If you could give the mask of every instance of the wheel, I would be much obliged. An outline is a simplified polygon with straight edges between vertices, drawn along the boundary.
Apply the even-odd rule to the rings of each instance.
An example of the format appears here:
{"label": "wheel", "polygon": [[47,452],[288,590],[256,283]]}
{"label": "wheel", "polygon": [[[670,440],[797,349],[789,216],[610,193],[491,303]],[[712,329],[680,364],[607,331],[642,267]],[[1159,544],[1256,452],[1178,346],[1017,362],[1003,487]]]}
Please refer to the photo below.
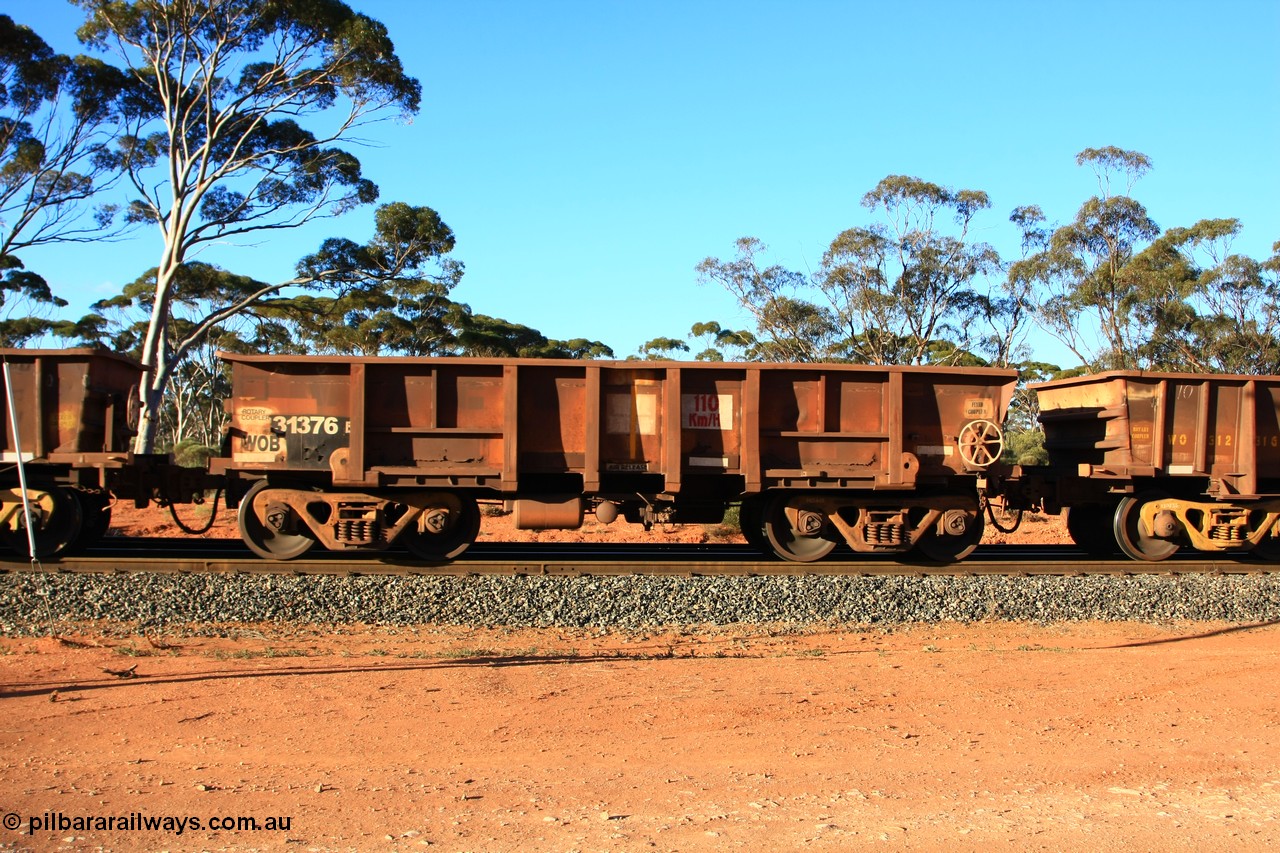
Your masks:
{"label": "wheel", "polygon": [[1095,504],[1082,504],[1064,509],[1063,514],[1068,534],[1074,543],[1088,554],[1095,557],[1107,557],[1115,555],[1118,549],[1111,523],[1115,512],[1113,507]]}
{"label": "wheel", "polygon": [[410,525],[397,538],[413,556],[419,559],[436,562],[455,559],[467,550],[477,538],[481,523],[481,515],[476,501],[468,496],[458,496],[459,508],[447,514],[447,521],[444,529],[437,533],[421,529],[418,524]]}
{"label": "wheel", "polygon": [[[44,492],[45,497],[32,503],[32,517],[36,558],[52,558],[62,555],[77,542],[83,531],[83,517],[80,503],[71,489],[56,487]],[[30,544],[25,526],[25,513],[19,510],[18,517],[22,526],[17,530],[5,530],[4,539],[9,548],[21,555],[30,556]]]}
{"label": "wheel", "polygon": [[1125,555],[1136,560],[1154,562],[1166,559],[1178,551],[1179,544],[1170,540],[1158,538],[1145,529],[1140,520],[1139,515],[1142,506],[1164,496],[1153,493],[1145,493],[1140,495],[1123,498],[1114,513],[1113,530],[1118,546]]}
{"label": "wheel", "polygon": [[988,420],[977,420],[964,425],[958,438],[960,455],[968,467],[986,468],[999,459],[1004,447],[1003,434],[998,424]]}
{"label": "wheel", "polygon": [[[1280,537],[1266,536],[1246,553],[1252,558],[1268,562],[1280,562]],[[1269,514],[1262,512],[1250,512],[1251,527],[1255,530],[1264,523]]]}
{"label": "wheel", "polygon": [[1258,559],[1267,562],[1280,562],[1280,541],[1275,538],[1268,538],[1252,548],[1247,552],[1251,558]]}
{"label": "wheel", "polygon": [[757,498],[743,501],[740,507],[739,516],[739,523],[743,535],[749,545],[763,553],[772,554],[772,549],[763,529],[764,511],[764,503],[762,499]]}
{"label": "wheel", "polygon": [[[265,559],[274,560],[290,560],[305,554],[314,545],[316,540],[304,524],[298,524],[294,532],[288,532],[290,511],[271,508],[271,488],[266,480],[259,480],[248,492],[241,501],[238,514],[239,527],[242,539],[253,552]],[[268,519],[267,525],[260,519],[258,507]]]}
{"label": "wheel", "polygon": [[830,525],[823,511],[809,505],[804,497],[780,495],[772,499],[765,505],[762,528],[767,544],[778,557],[793,562],[811,562],[819,560],[828,555],[835,547],[836,541],[830,537]]}
{"label": "wheel", "polygon": [[979,506],[971,510],[948,510],[944,513],[943,524],[963,525],[963,531],[957,534],[942,534],[934,526],[926,531],[916,543],[915,548],[920,554],[933,561],[948,563],[962,560],[972,554],[982,539],[985,524],[983,514]]}

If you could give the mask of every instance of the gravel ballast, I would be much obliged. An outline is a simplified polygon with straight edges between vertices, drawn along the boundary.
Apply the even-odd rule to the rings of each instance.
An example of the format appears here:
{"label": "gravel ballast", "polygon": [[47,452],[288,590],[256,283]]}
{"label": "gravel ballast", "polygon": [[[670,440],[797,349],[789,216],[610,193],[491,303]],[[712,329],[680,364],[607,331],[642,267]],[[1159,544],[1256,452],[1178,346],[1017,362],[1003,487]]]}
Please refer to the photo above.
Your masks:
{"label": "gravel ballast", "polygon": [[145,629],[237,623],[276,623],[406,625],[425,624],[500,627],[594,627],[645,628],[659,626],[753,624],[813,625],[834,623],[879,625],[992,620],[1046,623],[1070,621],[1221,621],[1246,623],[1280,620],[1280,574],[1246,575],[1022,576],[838,576],[676,577],[647,575],[580,577],[273,576],[206,574],[65,574],[21,572],[0,576],[0,632],[11,635],[48,633],[57,622],[128,622]]}

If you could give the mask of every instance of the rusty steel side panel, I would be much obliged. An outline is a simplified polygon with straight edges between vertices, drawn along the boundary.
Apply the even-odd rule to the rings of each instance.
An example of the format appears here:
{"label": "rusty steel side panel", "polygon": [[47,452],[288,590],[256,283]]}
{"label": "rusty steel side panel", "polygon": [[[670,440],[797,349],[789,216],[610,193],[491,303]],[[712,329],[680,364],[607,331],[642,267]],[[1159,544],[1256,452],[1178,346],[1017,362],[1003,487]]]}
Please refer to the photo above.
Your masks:
{"label": "rusty steel side panel", "polygon": [[[98,349],[80,348],[61,350],[2,349],[0,355],[9,365],[23,454],[29,459],[59,464],[80,465],[104,464],[106,457],[124,457],[134,432],[129,423],[128,411],[142,377],[142,367],[133,360]],[[14,461],[17,451],[9,418],[7,389],[0,388],[0,410],[3,420],[3,460]]]}
{"label": "rusty steel side panel", "polygon": [[825,366],[780,370],[761,365],[760,438],[764,485],[802,486],[807,479],[866,488],[910,488],[919,480],[942,478],[966,472],[957,443],[962,429],[976,419],[1002,424],[1017,379],[1012,370]]}
{"label": "rusty steel side panel", "polygon": [[1163,477],[1194,477],[1215,480],[1214,491],[1245,496],[1276,492],[1280,478],[1280,377],[1113,372],[1034,385],[1039,400],[1052,464],[1076,466],[1085,476],[1124,478]]}
{"label": "rusty steel side panel", "polygon": [[462,363],[421,360],[326,359],[287,357],[264,360],[223,356],[233,364],[233,396],[227,403],[231,437],[230,470],[328,473],[336,484],[377,485],[406,479],[459,476],[484,479],[499,477],[503,469],[507,382],[504,366],[487,360]]}
{"label": "rusty steel side panel", "polygon": [[1012,371],[741,364],[474,359],[264,357],[224,355],[233,365],[231,470],[331,472],[335,484],[477,486],[508,494],[578,478],[586,494],[649,488],[666,492],[750,493],[773,487],[910,487],[919,476],[940,477],[965,471],[954,447],[961,427],[979,417],[1002,421],[1016,378]]}

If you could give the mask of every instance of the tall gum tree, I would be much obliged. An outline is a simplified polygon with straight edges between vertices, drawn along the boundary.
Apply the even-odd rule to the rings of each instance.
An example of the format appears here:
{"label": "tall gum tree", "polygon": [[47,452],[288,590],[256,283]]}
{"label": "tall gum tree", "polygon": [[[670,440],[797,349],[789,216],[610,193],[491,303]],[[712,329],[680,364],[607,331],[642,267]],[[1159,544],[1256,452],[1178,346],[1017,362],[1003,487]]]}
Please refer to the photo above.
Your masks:
{"label": "tall gum tree", "polygon": [[736,240],[737,258],[726,261],[709,256],[695,266],[699,284],[716,283],[732,295],[740,306],[752,314],[756,324],[756,336],[747,356],[753,360],[811,362],[821,361],[827,356],[835,327],[831,313],[826,309],[802,298],[808,283],[804,275],[778,265],[762,266],[758,259],[768,248],[756,237],[743,237]]}
{"label": "tall gum tree", "polygon": [[[861,363],[884,364],[957,362],[970,358],[970,325],[983,306],[977,282],[1002,269],[1000,257],[993,247],[968,239],[974,216],[991,206],[985,191],[955,190],[911,176],[889,175],[863,196],[861,204],[880,218],[870,226],[849,228],[836,237],[827,250],[815,280],[829,301],[842,337],[840,346],[846,359]],[[948,218],[955,224],[950,234],[941,221]]]}
{"label": "tall gum tree", "polygon": [[[1145,155],[1111,146],[1099,149],[1089,148],[1077,154],[1077,165],[1090,167],[1098,178],[1099,194],[1083,203],[1072,222],[1054,229],[1043,249],[1011,265],[1010,281],[1035,282],[1042,290],[1038,322],[1086,365],[1096,369],[1127,369],[1141,366],[1139,352],[1148,331],[1138,310],[1150,295],[1151,278],[1130,262],[1161,233],[1143,205],[1129,195],[1136,182],[1151,169],[1151,160]],[[1116,187],[1123,180],[1124,192],[1116,194]]]}
{"label": "tall gum tree", "polygon": [[[132,190],[128,219],[154,226],[161,239],[151,316],[140,354],[147,377],[140,391],[141,417],[135,450],[149,454],[156,441],[159,412],[170,375],[196,339],[168,342],[171,301],[181,268],[202,245],[295,227],[319,216],[337,215],[377,198],[377,187],[362,175],[358,159],[335,145],[366,123],[393,115],[412,116],[419,108],[420,84],[405,73],[384,25],[334,0],[75,0],[87,13],[78,35],[87,46],[113,54],[139,90],[134,124],[119,140],[111,158]],[[218,323],[291,285],[320,283],[340,270],[310,270],[306,276],[265,285],[211,311],[207,323]],[[323,131],[306,130],[299,122],[319,117]]]}
{"label": "tall gum tree", "polygon": [[0,345],[19,346],[56,325],[42,314],[67,303],[53,292],[43,277],[27,268],[19,256],[35,247],[100,239],[113,232],[116,211],[108,205],[92,207],[92,197],[119,176],[100,156],[118,128],[126,79],[119,71],[98,60],[57,54],[36,32],[6,15],[0,15],[0,313]]}
{"label": "tall gum tree", "polygon": [[1280,282],[1277,278],[1280,255],[1262,262],[1231,252],[1231,244],[1243,226],[1235,219],[1204,219],[1189,227],[1170,227],[1130,264],[1144,280],[1147,298],[1136,310],[1149,331],[1137,354],[1150,367],[1165,370],[1243,374],[1273,374],[1280,370]]}
{"label": "tall gum tree", "polygon": [[[345,304],[344,295],[356,292],[414,291],[414,282],[428,277],[453,241],[441,241],[441,223],[434,209],[397,202],[380,206],[374,215],[374,234],[364,245],[344,237],[325,240],[319,250],[298,261],[295,279],[270,284],[199,261],[186,262],[173,277],[169,289],[170,308],[161,350],[162,360],[170,366],[169,383],[171,392],[153,415],[157,426],[170,425],[168,439],[208,441],[183,430],[192,417],[190,400],[209,398],[196,386],[216,380],[216,371],[207,369],[212,351],[219,348],[246,351],[301,352],[314,344],[297,322],[298,316],[317,311],[316,302],[327,305],[323,311]],[[117,351],[137,356],[141,351],[153,316],[158,270],[152,269],[125,287],[121,295],[93,304],[94,313],[68,330],[87,344],[107,344]],[[339,292],[337,297],[314,298],[311,291]],[[314,327],[327,330],[344,320],[340,315],[336,322]],[[436,283],[429,279],[424,285],[430,289]]]}

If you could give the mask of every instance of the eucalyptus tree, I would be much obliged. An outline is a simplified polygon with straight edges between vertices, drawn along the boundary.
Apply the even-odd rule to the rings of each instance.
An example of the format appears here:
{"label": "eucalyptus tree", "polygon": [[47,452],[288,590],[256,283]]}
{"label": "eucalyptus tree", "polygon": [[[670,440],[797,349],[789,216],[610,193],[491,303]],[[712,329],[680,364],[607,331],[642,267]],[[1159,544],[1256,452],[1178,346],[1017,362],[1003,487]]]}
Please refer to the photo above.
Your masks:
{"label": "eucalyptus tree", "polygon": [[756,324],[755,340],[750,351],[751,358],[766,361],[816,362],[827,358],[836,330],[835,319],[829,310],[806,299],[808,282],[804,275],[775,264],[763,268],[757,258],[767,249],[761,241],[751,236],[736,240],[737,258],[727,261],[708,256],[695,267],[699,284],[716,283],[732,295],[740,306],[752,314]]}
{"label": "eucalyptus tree", "polygon": [[1157,369],[1244,374],[1272,374],[1280,371],[1280,253],[1280,243],[1273,247],[1273,257],[1261,262],[1229,251],[1242,226],[1236,219],[1211,219],[1183,228],[1170,228],[1131,262],[1144,281],[1148,298],[1136,311],[1150,330],[1147,340],[1139,347],[1139,355],[1145,363]]}
{"label": "eucalyptus tree", "polygon": [[683,339],[668,337],[657,337],[640,345],[638,352],[641,358],[648,360],[675,359],[679,353],[687,354],[690,350],[689,346]]}
{"label": "eucalyptus tree", "polygon": [[[1097,369],[1141,367],[1144,363],[1140,350],[1150,335],[1149,315],[1141,311],[1148,299],[1161,298],[1160,283],[1130,262],[1162,233],[1143,205],[1129,195],[1136,182],[1151,169],[1151,161],[1145,154],[1112,147],[1086,149],[1077,155],[1077,164],[1091,167],[1098,179],[1099,193],[1083,203],[1072,222],[1054,229],[1042,249],[1010,266],[1009,280],[1036,284],[1041,290],[1039,321],[1046,330],[1065,345],[1081,362]],[[1113,191],[1122,180],[1124,185],[1123,195]]]}
{"label": "eucalyptus tree", "polygon": [[1262,261],[1235,254],[1229,255],[1205,274],[1200,280],[1199,299],[1207,308],[1196,329],[1199,339],[1198,346],[1208,370],[1245,374],[1280,374],[1280,240],[1272,245],[1272,256]]}
{"label": "eucalyptus tree", "polygon": [[[981,331],[975,334],[975,347],[993,366],[1008,367],[1025,363],[1030,354],[1027,337],[1035,326],[1038,298],[1035,280],[1025,275],[1014,275],[1011,266],[1006,268],[1008,273],[978,299],[978,315]],[[1021,237],[1021,256],[1023,260],[1045,249],[1049,243],[1049,232],[1043,212],[1038,206],[1030,205],[1015,208],[1008,220],[1020,229]]]}
{"label": "eucalyptus tree", "polygon": [[[302,352],[314,345],[298,333],[318,304],[343,303],[343,292],[381,292],[405,287],[430,263],[438,260],[438,218],[432,210],[394,202],[377,209],[374,234],[365,245],[344,238],[332,238],[298,263],[295,278],[271,283],[229,272],[208,263],[189,261],[175,271],[168,288],[169,309],[158,356],[168,367],[166,383],[179,383],[178,397],[207,400],[207,394],[187,392],[192,383],[215,385],[213,372],[186,363],[193,356],[208,365],[215,350]],[[158,270],[153,268],[125,287],[120,295],[95,303],[92,314],[78,322],[60,324],[59,331],[65,337],[101,344],[136,357],[145,351],[157,290]],[[192,437],[183,425],[187,420],[183,400],[173,401],[166,396],[159,400],[153,415],[154,434],[175,441]],[[336,291],[339,295],[315,297],[315,291]]]}
{"label": "eucalyptus tree", "polygon": [[[366,246],[344,238],[327,239],[319,251],[301,261],[297,271],[300,277],[341,287],[337,295],[300,296],[281,305],[302,340],[318,351],[369,356],[390,353],[419,356],[450,354],[456,349],[456,330],[460,315],[470,310],[452,300],[450,295],[464,274],[464,264],[449,255],[456,245],[455,235],[434,209],[397,202],[380,207],[375,218],[377,237]],[[362,286],[371,271],[376,272],[377,288]],[[410,243],[416,247],[413,252],[403,256],[401,247]]]}
{"label": "eucalyptus tree", "polygon": [[[159,439],[168,447],[187,440],[203,446],[214,445],[225,420],[220,404],[228,389],[228,376],[216,356],[218,350],[261,351],[265,341],[275,341],[274,319],[269,315],[273,302],[263,299],[249,309],[231,316],[221,316],[222,305],[238,302],[269,287],[266,283],[198,261],[185,263],[175,275],[171,288],[171,304],[162,353],[173,364],[169,379],[169,392],[154,415]],[[56,331],[66,338],[78,338],[81,343],[102,346],[137,359],[141,355],[155,296],[156,269],[152,268],[125,286],[119,294],[92,304],[92,313],[78,323],[57,324]],[[180,348],[184,354],[180,360],[172,354]]]}
{"label": "eucalyptus tree", "polygon": [[720,362],[727,360],[746,360],[756,343],[756,337],[747,330],[735,330],[723,328],[718,321],[708,321],[693,324],[690,330],[690,338],[703,341],[701,347],[694,360]]}
{"label": "eucalyptus tree", "polygon": [[107,205],[91,206],[93,197],[118,175],[100,156],[121,120],[126,79],[121,73],[98,60],[57,54],[37,33],[6,15],[0,15],[0,313],[0,345],[16,346],[49,330],[53,322],[41,315],[68,304],[55,294],[42,276],[28,269],[18,255],[34,247],[99,239],[112,232],[115,209]]}
{"label": "eucalyptus tree", "polygon": [[862,197],[861,205],[879,216],[878,221],[842,231],[829,245],[815,280],[830,304],[832,321],[840,330],[839,351],[850,361],[875,364],[959,363],[973,347],[972,321],[984,310],[982,282],[1001,270],[1000,255],[988,244],[970,241],[969,234],[974,217],[991,206],[985,191],[955,190],[913,177],[890,175]]}
{"label": "eucalyptus tree", "polygon": [[[110,164],[123,171],[131,194],[127,218],[154,227],[160,238],[151,315],[140,352],[146,373],[137,451],[150,452],[156,438],[156,419],[169,377],[186,352],[188,342],[165,344],[173,300],[182,269],[200,247],[294,227],[317,217],[340,214],[377,198],[377,187],[362,175],[360,161],[337,145],[370,121],[396,114],[408,116],[419,110],[420,84],[405,73],[384,25],[335,0],[286,3],[275,0],[75,0],[87,14],[78,36],[90,47],[113,53],[138,90],[138,114],[114,149]],[[341,270],[309,268],[305,276],[268,284],[223,305],[207,318],[219,323],[291,285],[323,283]]]}

